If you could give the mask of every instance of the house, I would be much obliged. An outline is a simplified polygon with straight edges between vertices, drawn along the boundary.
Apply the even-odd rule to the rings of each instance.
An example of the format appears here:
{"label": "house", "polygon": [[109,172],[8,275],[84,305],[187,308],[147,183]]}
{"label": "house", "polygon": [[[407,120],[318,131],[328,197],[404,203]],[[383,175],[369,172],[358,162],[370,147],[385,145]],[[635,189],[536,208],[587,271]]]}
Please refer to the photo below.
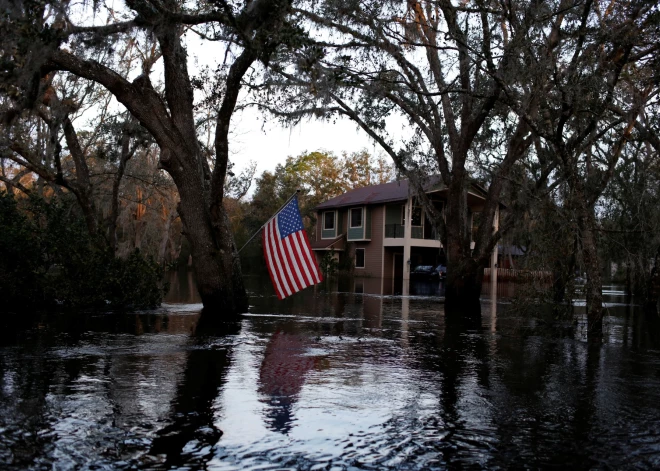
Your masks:
{"label": "house", "polygon": [[[445,262],[444,250],[438,236],[434,231],[422,207],[418,205],[409,188],[408,179],[355,189],[326,201],[316,207],[317,217],[316,236],[311,245],[319,261],[328,252],[339,260],[352,260],[356,274],[371,277],[409,280],[411,270],[420,265],[436,265]],[[474,230],[485,201],[486,191],[477,185],[471,185],[468,195],[468,207]],[[437,177],[428,184],[427,194],[437,209],[443,212],[447,196],[447,189]],[[497,229],[498,211],[495,223]]]}

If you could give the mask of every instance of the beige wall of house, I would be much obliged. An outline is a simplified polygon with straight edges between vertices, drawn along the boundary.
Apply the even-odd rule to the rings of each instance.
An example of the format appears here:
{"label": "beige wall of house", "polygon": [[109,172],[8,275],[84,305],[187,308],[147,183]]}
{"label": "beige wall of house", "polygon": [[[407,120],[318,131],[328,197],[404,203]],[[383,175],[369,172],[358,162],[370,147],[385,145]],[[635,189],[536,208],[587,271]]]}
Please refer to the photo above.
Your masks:
{"label": "beige wall of house", "polygon": [[[353,261],[355,275],[360,276],[379,278],[391,278],[396,275],[402,276],[403,280],[409,280],[412,266],[411,251],[416,248],[439,249],[443,246],[440,241],[430,238],[413,238],[413,229],[410,216],[413,208],[413,198],[409,197],[405,202],[374,205],[369,206],[370,211],[364,213],[371,219],[371,231],[370,240],[350,242],[346,244],[346,253]],[[390,214],[388,219],[387,206],[404,206],[405,212],[403,238],[399,232],[398,237],[391,236],[386,238],[386,222],[392,224],[394,215]],[[350,207],[332,209],[337,212],[335,236],[346,234],[349,226],[349,215]],[[471,212],[478,212],[482,210],[483,204],[483,197],[470,193],[468,197]],[[316,239],[321,241],[323,230],[323,210],[317,217]],[[356,250],[364,250],[364,267],[355,267],[356,257]],[[499,218],[499,209],[495,215],[494,230],[498,230]],[[492,255],[491,268],[497,262],[497,248]],[[323,251],[316,251],[318,257],[323,256]],[[394,274],[395,269],[399,272]]]}
{"label": "beige wall of house", "polygon": [[364,268],[355,267],[354,273],[359,276],[380,277],[383,275],[383,234],[382,227],[384,223],[384,216],[385,214],[383,205],[371,207],[371,224],[372,228],[370,241],[348,243],[349,251],[350,256],[354,258],[354,264],[356,259],[355,251],[359,249],[364,249]]}

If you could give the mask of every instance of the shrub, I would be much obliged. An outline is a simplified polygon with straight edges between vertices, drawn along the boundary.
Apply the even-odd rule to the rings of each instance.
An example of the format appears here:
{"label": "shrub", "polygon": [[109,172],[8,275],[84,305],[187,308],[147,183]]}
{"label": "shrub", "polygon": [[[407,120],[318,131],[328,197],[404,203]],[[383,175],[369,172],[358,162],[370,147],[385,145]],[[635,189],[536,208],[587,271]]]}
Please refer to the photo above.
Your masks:
{"label": "shrub", "polygon": [[157,306],[161,302],[165,288],[162,284],[162,268],[153,260],[135,251],[125,259],[118,258],[101,244],[95,243],[89,235],[81,217],[76,214],[75,207],[64,202],[50,202],[34,197],[21,202],[20,207],[12,197],[2,193],[0,200],[0,297],[13,308],[32,306],[52,307],[58,305],[88,308],[148,308]]}
{"label": "shrub", "polygon": [[335,252],[336,251],[332,250],[327,252],[321,257],[319,265],[321,270],[325,276],[332,276],[336,274],[338,269],[339,264],[335,256]]}

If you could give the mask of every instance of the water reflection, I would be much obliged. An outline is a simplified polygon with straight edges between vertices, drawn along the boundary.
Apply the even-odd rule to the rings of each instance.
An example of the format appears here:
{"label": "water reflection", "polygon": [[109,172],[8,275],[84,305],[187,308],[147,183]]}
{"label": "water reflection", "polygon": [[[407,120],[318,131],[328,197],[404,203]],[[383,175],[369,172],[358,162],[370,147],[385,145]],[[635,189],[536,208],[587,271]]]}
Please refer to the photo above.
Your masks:
{"label": "water reflection", "polygon": [[487,282],[480,321],[445,323],[442,299],[435,288],[400,285],[401,295],[392,295],[393,279],[335,279],[280,302],[261,277],[248,277],[252,306],[240,324],[212,323],[213,316],[202,316],[187,273],[160,310],[128,315],[41,315],[21,319],[22,325],[6,325],[0,338],[0,458],[3,469],[167,469],[178,468],[239,469],[411,469],[549,467],[654,469],[660,467],[660,329],[658,319],[643,315],[636,306],[624,303],[615,286],[608,289],[608,331],[603,344],[583,342],[572,322],[567,329],[549,328],[542,315],[518,310],[500,295],[521,287]]}
{"label": "water reflection", "polygon": [[221,323],[209,326],[198,323],[188,342],[190,348],[186,355],[186,362],[175,394],[170,403],[166,425],[158,430],[153,440],[148,454],[152,456],[165,456],[164,465],[168,467],[207,461],[212,455],[212,448],[224,432],[215,425],[215,417],[217,410],[214,403],[225,378],[231,358],[232,338],[240,332],[240,323]]}
{"label": "water reflection", "polygon": [[263,396],[262,401],[269,405],[265,413],[268,428],[285,434],[291,430],[294,419],[292,409],[297,400],[308,372],[314,367],[316,359],[310,352],[309,348],[311,343],[306,336],[293,332],[278,330],[271,337],[267,344],[260,370],[259,379],[259,393]]}

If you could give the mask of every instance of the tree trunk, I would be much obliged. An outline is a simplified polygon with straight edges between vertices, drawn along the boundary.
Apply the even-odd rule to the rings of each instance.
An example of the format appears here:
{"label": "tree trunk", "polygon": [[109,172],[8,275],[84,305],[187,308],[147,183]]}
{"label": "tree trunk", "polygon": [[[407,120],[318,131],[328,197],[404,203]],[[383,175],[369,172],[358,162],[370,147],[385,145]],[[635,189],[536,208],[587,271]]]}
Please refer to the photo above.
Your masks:
{"label": "tree trunk", "polygon": [[448,192],[446,231],[447,275],[445,297],[445,312],[451,316],[479,316],[481,312],[480,307],[481,282],[483,277],[483,269],[470,255],[470,233],[467,222],[467,190],[464,183],[465,179],[456,173]]}
{"label": "tree trunk", "polygon": [[111,202],[111,208],[107,223],[107,237],[109,246],[114,254],[117,249],[117,222],[119,215],[119,193],[120,187],[125,171],[128,160],[132,157],[135,149],[130,150],[130,135],[124,128],[121,143],[121,154],[116,173],[113,180]]}
{"label": "tree trunk", "polygon": [[658,311],[658,305],[660,301],[660,246],[656,253],[653,267],[651,271],[646,292],[645,307],[648,312],[657,313]]}
{"label": "tree trunk", "polygon": [[564,263],[560,260],[555,260],[553,267],[553,275],[552,288],[553,302],[555,305],[555,309],[564,302],[565,298],[567,282],[567,276],[565,275],[566,269]]}
{"label": "tree trunk", "polygon": [[193,172],[179,174],[174,172],[180,199],[178,211],[183,225],[185,235],[190,245],[194,271],[200,296],[207,312],[215,312],[224,316],[232,316],[246,311],[249,304],[243,283],[240,265],[225,209],[220,208],[219,221],[212,221],[208,204],[201,185],[196,180]]}
{"label": "tree trunk", "polygon": [[593,212],[586,208],[583,202],[579,202],[578,224],[584,264],[587,276],[586,289],[586,305],[589,337],[602,337],[603,300],[602,293],[602,284],[595,231],[595,218]]}
{"label": "tree trunk", "polygon": [[166,260],[166,256],[167,246],[170,239],[170,232],[172,220],[172,216],[168,214],[164,221],[165,223],[164,227],[162,230],[162,234],[161,241],[159,246],[158,259],[158,263],[162,266],[164,266]]}
{"label": "tree trunk", "polygon": [[[555,306],[555,311],[558,312],[559,305],[563,304],[566,298],[566,290],[568,283],[574,276],[575,269],[577,262],[576,256],[578,245],[577,237],[575,237],[570,245],[572,246],[572,250],[570,250],[570,256],[566,257],[561,256],[556,258],[554,262],[553,273],[553,299]],[[562,248],[559,253],[565,255],[567,251]],[[556,230],[560,229],[555,226]]]}

